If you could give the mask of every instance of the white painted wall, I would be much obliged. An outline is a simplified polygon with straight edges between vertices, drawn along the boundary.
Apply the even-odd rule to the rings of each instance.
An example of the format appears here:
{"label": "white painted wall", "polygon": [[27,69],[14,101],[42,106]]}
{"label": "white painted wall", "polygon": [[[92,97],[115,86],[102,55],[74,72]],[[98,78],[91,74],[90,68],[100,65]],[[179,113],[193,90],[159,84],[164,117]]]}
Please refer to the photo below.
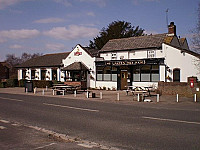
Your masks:
{"label": "white painted wall", "polygon": [[160,81],[164,81],[165,83],[165,77],[166,79],[165,74],[166,74],[165,65],[160,65],[159,67]]}
{"label": "white painted wall", "polygon": [[165,62],[166,66],[168,66],[171,71],[172,69],[172,72],[171,73],[167,71],[167,76],[171,77],[173,80],[173,69],[178,68],[180,68],[180,82],[187,82],[187,77],[192,76],[196,76],[199,80],[200,78],[200,76],[199,71],[195,64],[196,61],[199,60],[198,58],[190,54],[186,53],[181,53],[181,50],[175,48],[171,46],[164,44],[162,44],[163,50],[164,48],[165,58]]}
{"label": "white painted wall", "polygon": [[[95,85],[96,75],[93,74],[96,72],[95,65],[95,58],[91,57],[84,49],[82,49],[80,45],[77,45],[71,52],[66,59],[63,60],[64,67],[65,67],[75,62],[81,62],[85,64],[89,69],[91,69],[90,75],[91,74],[94,78],[95,79],[90,79],[89,76],[88,74],[88,78],[87,82],[90,82],[86,85],[88,85],[92,88],[95,88]],[[73,54],[78,51],[82,54],[78,56],[77,56]]]}
{"label": "white painted wall", "polygon": [[[121,56],[123,56],[125,60],[126,59],[146,59],[147,57],[147,51],[150,49],[147,49],[143,50],[138,50],[134,51],[136,50],[128,51],[122,51],[110,52],[100,53],[100,57],[104,58],[104,60],[120,60]],[[155,58],[162,58],[164,57],[164,53],[163,50],[154,49],[156,50],[154,50],[155,52]],[[112,53],[116,53],[116,57],[117,55],[116,59],[112,59]]]}
{"label": "white painted wall", "polygon": [[106,87],[107,90],[109,87],[112,91],[113,88],[117,89],[117,82],[101,81],[96,81],[96,88],[99,89],[105,87]]}
{"label": "white painted wall", "polygon": [[156,89],[158,86],[158,82],[132,82],[133,87],[134,86],[147,87],[152,87]]}

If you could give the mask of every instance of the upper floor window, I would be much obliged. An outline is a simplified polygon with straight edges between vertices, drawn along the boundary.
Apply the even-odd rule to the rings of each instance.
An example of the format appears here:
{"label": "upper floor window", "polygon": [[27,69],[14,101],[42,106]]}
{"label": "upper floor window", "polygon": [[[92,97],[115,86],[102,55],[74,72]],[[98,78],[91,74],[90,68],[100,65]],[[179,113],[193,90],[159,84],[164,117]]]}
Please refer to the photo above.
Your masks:
{"label": "upper floor window", "polygon": [[148,50],[147,53],[147,58],[156,58],[156,51],[154,50]]}
{"label": "upper floor window", "polygon": [[117,59],[117,53],[111,53],[111,59]]}

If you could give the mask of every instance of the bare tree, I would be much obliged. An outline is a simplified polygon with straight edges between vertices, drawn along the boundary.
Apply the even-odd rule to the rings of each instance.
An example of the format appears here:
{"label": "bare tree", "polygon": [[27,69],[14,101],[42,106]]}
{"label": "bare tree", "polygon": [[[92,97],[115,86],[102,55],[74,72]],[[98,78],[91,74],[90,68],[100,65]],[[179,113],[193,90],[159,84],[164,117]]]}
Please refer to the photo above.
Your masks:
{"label": "bare tree", "polygon": [[5,63],[6,62],[11,66],[10,71],[10,78],[17,78],[17,69],[14,67],[30,59],[35,58],[42,55],[43,54],[37,53],[32,54],[24,53],[20,56],[22,57],[16,57],[15,54],[7,54],[6,57]]}
{"label": "bare tree", "polygon": [[192,41],[192,47],[195,52],[200,53],[200,4],[199,2],[197,13],[198,11],[197,19],[197,23],[195,29],[192,31],[193,35],[191,43]]}
{"label": "bare tree", "polygon": [[[199,2],[197,13],[198,11],[197,19],[197,23],[195,29],[192,31],[193,35],[191,42],[192,42],[192,47],[193,51],[194,51],[199,54],[200,54],[200,4]],[[200,59],[196,59],[194,62],[196,66],[199,71],[199,75],[200,73]]]}

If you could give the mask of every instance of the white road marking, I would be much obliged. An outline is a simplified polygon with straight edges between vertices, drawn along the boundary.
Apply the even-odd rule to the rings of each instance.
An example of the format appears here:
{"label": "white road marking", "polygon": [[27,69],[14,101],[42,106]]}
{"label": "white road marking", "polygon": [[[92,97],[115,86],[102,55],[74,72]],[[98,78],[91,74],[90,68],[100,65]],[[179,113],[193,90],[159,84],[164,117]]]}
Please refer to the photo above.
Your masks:
{"label": "white road marking", "polygon": [[0,129],[6,129],[6,127],[2,126],[0,126]]}
{"label": "white road marking", "polygon": [[80,143],[82,144],[76,144],[82,147],[89,148],[93,148],[95,146],[87,144],[82,143],[84,144]]}
{"label": "white road marking", "polygon": [[148,117],[144,116],[141,118],[147,119],[156,120],[163,121],[176,122],[181,123],[194,124],[200,125],[200,122],[193,122],[180,120],[166,119],[160,118]]}
{"label": "white road marking", "polygon": [[50,144],[39,147],[38,147],[33,150],[42,149],[46,147],[48,147],[57,143],[50,143]]}
{"label": "white road marking", "polygon": [[22,126],[20,125],[22,124],[14,123],[10,125],[18,127]]}
{"label": "white road marking", "polygon": [[7,124],[11,122],[4,120],[0,120],[0,122],[4,123],[8,123]]}
{"label": "white road marking", "polygon": [[66,108],[74,109],[79,110],[93,112],[99,112],[99,110],[88,109],[76,107],[67,106],[61,105],[51,104],[47,103],[43,103],[44,105],[51,106],[59,107]]}
{"label": "white road marking", "polygon": [[4,99],[13,101],[17,101],[22,102],[24,100],[14,99],[2,97],[0,97],[0,99]]}

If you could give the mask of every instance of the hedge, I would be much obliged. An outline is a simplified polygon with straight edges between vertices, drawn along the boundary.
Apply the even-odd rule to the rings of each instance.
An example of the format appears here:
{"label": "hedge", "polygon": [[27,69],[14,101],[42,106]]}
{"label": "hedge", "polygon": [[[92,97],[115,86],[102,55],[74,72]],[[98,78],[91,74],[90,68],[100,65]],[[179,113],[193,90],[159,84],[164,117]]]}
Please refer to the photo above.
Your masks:
{"label": "hedge", "polygon": [[33,80],[33,87],[42,88],[46,88],[46,85],[48,87],[52,87],[53,82],[52,81],[40,80]]}

